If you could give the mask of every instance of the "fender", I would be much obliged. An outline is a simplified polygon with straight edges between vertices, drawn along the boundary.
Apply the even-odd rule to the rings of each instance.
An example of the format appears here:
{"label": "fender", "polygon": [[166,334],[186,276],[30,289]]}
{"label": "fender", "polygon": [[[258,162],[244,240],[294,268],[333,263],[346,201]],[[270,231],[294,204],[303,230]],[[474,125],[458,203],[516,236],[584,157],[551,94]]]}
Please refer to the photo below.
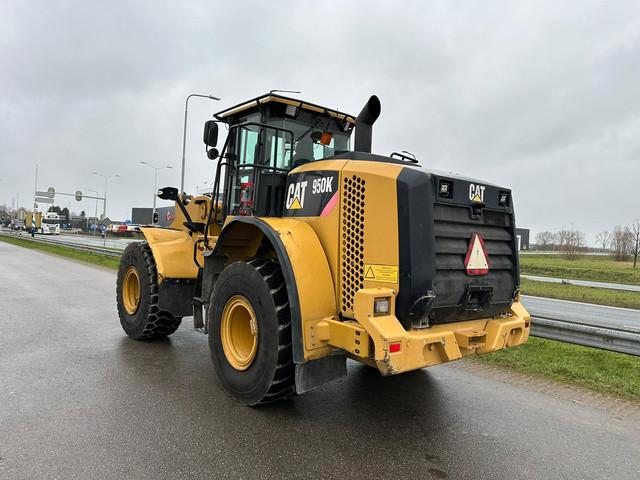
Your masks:
{"label": "fender", "polygon": [[233,217],[224,227],[211,255],[228,257],[233,261],[254,256],[264,237],[270,242],[280,263],[286,284],[292,320],[292,338],[294,362],[297,364],[327,356],[332,352],[330,348],[307,351],[304,347],[304,324],[309,320],[336,316],[336,298],[330,268],[323,248],[315,232],[309,224],[301,220],[280,218]]}
{"label": "fender", "polygon": [[[194,251],[194,245],[197,238],[192,237],[187,231],[162,228],[144,227],[140,229],[148,243],[153,253],[156,264],[158,275],[158,283],[162,284],[164,280],[168,278],[175,279],[196,279],[198,275],[198,268],[193,259]],[[202,255],[198,251],[198,261],[202,263]]]}

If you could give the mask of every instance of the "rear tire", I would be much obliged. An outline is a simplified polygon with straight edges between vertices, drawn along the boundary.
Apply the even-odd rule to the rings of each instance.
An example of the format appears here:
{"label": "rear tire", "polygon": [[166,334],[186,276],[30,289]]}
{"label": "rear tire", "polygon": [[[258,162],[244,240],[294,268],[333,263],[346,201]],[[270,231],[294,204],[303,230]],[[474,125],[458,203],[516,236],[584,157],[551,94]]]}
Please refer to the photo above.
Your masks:
{"label": "rear tire", "polygon": [[[295,393],[294,382],[294,365],[292,355],[290,311],[284,278],[279,264],[273,261],[256,258],[246,262],[236,262],[226,267],[216,282],[211,297],[208,317],[210,354],[218,377],[226,390],[246,405],[254,405],[272,402],[290,397]],[[239,304],[243,310],[236,321],[229,313]],[[254,340],[247,333],[248,317],[251,317],[251,330]],[[239,321],[237,328],[228,326]]]}
{"label": "rear tire", "polygon": [[156,264],[151,250],[147,242],[136,242],[128,245],[122,256],[118,273],[116,286],[117,308],[123,330],[131,338],[137,340],[143,340],[171,335],[177,330],[183,317],[175,317],[169,312],[160,310],[158,305],[159,301]]}

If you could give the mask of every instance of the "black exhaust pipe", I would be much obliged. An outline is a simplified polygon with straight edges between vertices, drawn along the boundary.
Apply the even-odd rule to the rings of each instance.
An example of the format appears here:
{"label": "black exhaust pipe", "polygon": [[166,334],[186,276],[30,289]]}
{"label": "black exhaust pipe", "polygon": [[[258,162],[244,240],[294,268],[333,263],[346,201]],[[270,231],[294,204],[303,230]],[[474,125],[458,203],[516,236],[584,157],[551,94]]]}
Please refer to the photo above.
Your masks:
{"label": "black exhaust pipe", "polygon": [[381,106],[379,98],[376,95],[372,95],[357,117],[355,123],[355,130],[354,151],[371,153],[372,143],[372,126],[379,116],[381,111]]}

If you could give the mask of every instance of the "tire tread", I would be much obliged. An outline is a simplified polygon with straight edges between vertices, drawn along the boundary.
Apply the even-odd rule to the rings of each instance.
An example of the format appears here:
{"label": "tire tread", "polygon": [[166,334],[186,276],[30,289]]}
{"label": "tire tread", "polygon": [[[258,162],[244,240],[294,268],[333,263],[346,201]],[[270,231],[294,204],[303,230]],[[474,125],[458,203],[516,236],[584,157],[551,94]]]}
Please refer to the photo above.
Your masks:
{"label": "tire tread", "polygon": [[[137,340],[146,340],[170,335],[176,331],[180,325],[182,318],[174,316],[170,313],[159,309],[159,301],[156,263],[150,247],[147,242],[137,242],[129,245],[126,250],[131,250],[134,255],[139,256],[144,260],[146,273],[148,280],[148,312],[145,325],[141,332],[137,333],[132,332],[126,325],[122,313],[120,316],[120,321],[123,328],[128,335]],[[120,292],[120,278],[118,278],[117,292]],[[117,293],[117,301],[120,303],[119,295]]]}
{"label": "tire tread", "polygon": [[258,401],[256,405],[270,403],[288,398],[295,394],[295,384],[294,365],[292,359],[291,326],[291,317],[285,282],[280,266],[277,262],[260,258],[255,258],[248,262],[260,273],[268,287],[274,302],[276,314],[278,321],[278,332],[279,336],[278,347],[278,359],[276,371],[269,387],[262,400]]}

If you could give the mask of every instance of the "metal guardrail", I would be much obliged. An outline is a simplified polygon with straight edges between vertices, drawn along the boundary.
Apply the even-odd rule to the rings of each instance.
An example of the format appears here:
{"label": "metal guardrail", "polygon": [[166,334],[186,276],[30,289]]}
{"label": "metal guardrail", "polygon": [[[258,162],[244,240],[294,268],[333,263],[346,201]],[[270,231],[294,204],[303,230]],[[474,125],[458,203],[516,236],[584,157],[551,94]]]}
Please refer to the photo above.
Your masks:
{"label": "metal guardrail", "polygon": [[591,325],[558,319],[544,318],[533,316],[531,334],[535,336],[603,349],[617,352],[640,356],[640,330],[636,331]]}
{"label": "metal guardrail", "polygon": [[23,235],[18,235],[13,233],[9,233],[5,231],[0,231],[0,235],[32,242],[60,246],[74,250],[89,253],[99,254],[117,258],[121,257],[123,251],[106,247],[102,247],[89,245],[84,245],[73,242],[66,242],[62,240],[54,240],[38,236],[34,237]]}

